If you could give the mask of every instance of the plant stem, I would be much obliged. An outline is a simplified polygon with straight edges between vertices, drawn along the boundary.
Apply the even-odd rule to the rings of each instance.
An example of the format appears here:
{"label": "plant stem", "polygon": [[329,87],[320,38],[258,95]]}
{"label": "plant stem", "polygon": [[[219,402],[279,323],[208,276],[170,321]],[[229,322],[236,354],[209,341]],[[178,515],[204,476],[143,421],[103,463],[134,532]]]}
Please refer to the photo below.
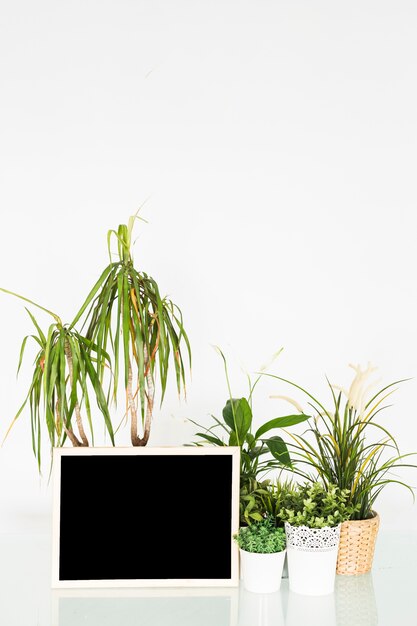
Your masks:
{"label": "plant stem", "polygon": [[56,418],[56,427],[59,436],[60,434],[60,428],[62,424],[64,429],[64,430],[74,447],[81,447],[82,443],[78,439],[71,428],[62,423],[61,414],[60,415],[59,405],[60,403],[58,399],[55,406]]}
{"label": "plant stem", "polygon": [[148,363],[149,359],[146,347],[145,345],[145,364],[147,392],[146,394],[147,404],[143,438],[139,437],[138,432],[137,410],[132,391],[132,385],[133,377],[130,359],[129,362],[127,396],[127,403],[131,418],[131,441],[133,446],[146,446],[149,439],[153,412],[154,400],[154,396],[155,390],[151,370]]}
{"label": "plant stem", "polygon": [[[73,439],[70,434],[71,429],[65,429],[68,435],[73,444],[78,446],[88,447],[89,443],[84,430],[79,403],[76,401],[74,409],[75,407],[76,420],[79,433],[81,438],[81,443],[74,435]],[[68,339],[65,339],[65,353],[67,360],[68,365],[70,382],[71,388],[73,387],[73,363],[71,350],[70,345]],[[76,444],[74,442],[75,438],[77,440]]]}

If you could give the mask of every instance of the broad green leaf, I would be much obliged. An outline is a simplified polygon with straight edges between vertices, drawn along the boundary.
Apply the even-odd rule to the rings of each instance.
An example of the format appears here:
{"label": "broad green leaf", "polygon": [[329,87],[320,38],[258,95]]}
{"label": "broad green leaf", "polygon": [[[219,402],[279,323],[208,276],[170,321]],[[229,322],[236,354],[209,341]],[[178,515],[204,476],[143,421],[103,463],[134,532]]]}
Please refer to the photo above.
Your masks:
{"label": "broad green leaf", "polygon": [[251,448],[256,444],[256,440],[254,436],[250,433],[247,433],[246,436],[246,442],[248,443],[249,447],[250,448]]}
{"label": "broad green leaf", "polygon": [[[224,408],[223,407],[222,415],[225,423],[233,430],[235,430],[235,407],[239,400],[237,399],[231,399],[233,400],[228,399]],[[232,405],[232,400],[233,402],[233,408]]]}
{"label": "broad green leaf", "polygon": [[248,402],[246,398],[243,397],[238,401],[235,412],[235,416],[238,435],[239,441],[244,441],[246,435],[250,429],[252,422],[252,411]]}
{"label": "broad green leaf", "polygon": [[310,418],[310,416],[303,414],[299,414],[297,415],[291,415],[275,418],[269,421],[264,424],[256,431],[255,438],[257,439],[270,430],[277,428],[285,428],[304,422]]}
{"label": "broad green leaf", "polygon": [[285,466],[292,467],[291,459],[286,445],[282,438],[278,436],[275,436],[268,439],[263,440],[266,445],[275,459]]}

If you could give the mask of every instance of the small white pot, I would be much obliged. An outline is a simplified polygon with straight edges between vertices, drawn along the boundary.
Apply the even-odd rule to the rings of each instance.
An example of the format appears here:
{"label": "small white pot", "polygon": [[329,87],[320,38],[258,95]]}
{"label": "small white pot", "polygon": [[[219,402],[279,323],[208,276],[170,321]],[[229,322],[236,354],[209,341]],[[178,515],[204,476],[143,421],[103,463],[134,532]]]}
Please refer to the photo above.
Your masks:
{"label": "small white pot", "polygon": [[255,553],[251,553],[240,549],[241,569],[244,586],[247,590],[256,593],[272,593],[278,591],[280,588],[285,555],[285,550],[280,552],[267,554]]}
{"label": "small white pot", "polygon": [[287,552],[289,575],[289,586],[291,591],[295,593],[314,596],[331,594],[334,590],[337,557],[340,538],[340,526],[317,529],[312,529],[305,526],[292,526],[285,522],[285,528],[287,540]]}

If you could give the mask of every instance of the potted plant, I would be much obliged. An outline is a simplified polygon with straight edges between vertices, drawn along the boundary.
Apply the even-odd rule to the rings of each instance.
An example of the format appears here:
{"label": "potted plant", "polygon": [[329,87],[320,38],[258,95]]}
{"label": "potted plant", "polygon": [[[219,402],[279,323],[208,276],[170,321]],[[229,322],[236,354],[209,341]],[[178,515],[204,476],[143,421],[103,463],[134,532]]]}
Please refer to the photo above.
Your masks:
{"label": "potted plant", "polygon": [[212,416],[214,424],[207,428],[191,420],[201,430],[195,434],[199,439],[195,445],[211,444],[218,446],[239,446],[241,451],[240,508],[240,524],[250,524],[255,521],[262,521],[265,512],[269,512],[263,507],[262,500],[268,496],[268,489],[269,480],[264,477],[273,470],[292,469],[292,461],[285,441],[278,435],[266,436],[271,430],[282,429],[304,422],[310,417],[301,412],[271,419],[253,431],[253,394],[256,386],[261,378],[262,374],[257,377],[253,383],[249,377],[249,392],[248,397],[234,398],[231,390],[226,359],[222,351],[217,349],[223,360],[229,396],[222,412],[222,420]]}
{"label": "potted plant", "polygon": [[269,516],[261,521],[255,521],[250,526],[242,527],[234,537],[239,547],[243,582],[246,589],[256,593],[270,593],[278,591],[280,587],[285,556],[285,533],[283,529],[275,526],[274,517]]}
{"label": "potted plant", "polygon": [[308,428],[302,436],[289,433],[291,440],[291,453],[297,463],[295,472],[305,479],[314,480],[318,478],[327,485],[333,483],[342,491],[347,490],[349,494],[349,503],[353,511],[351,518],[342,524],[340,546],[337,564],[337,574],[364,574],[371,570],[380,517],[374,509],[375,502],[382,490],[389,485],[402,485],[414,495],[412,488],[392,472],[405,467],[417,467],[408,461],[415,453],[402,454],[393,435],[379,419],[381,412],[389,407],[384,403],[404,380],[400,380],[384,386],[376,392],[370,393],[375,384],[369,383],[369,378],[376,369],[370,366],[364,369],[359,366],[352,366],[355,372],[350,388],[346,390],[328,382],[333,406],[328,408],[314,396],[296,383],[271,374],[266,375],[287,383],[305,394],[315,412],[315,418],[308,420]]}
{"label": "potted plant", "polygon": [[339,544],[341,523],[350,518],[354,511],[349,502],[349,490],[341,490],[335,485],[324,486],[321,482],[304,484],[288,490],[283,500],[283,505],[278,515],[278,519],[284,522],[287,541],[287,552],[290,590],[296,593],[307,595],[325,595],[333,592],[335,579],[337,555]]}
{"label": "potted plant", "polygon": [[[132,232],[136,219],[142,219],[136,214],[118,228],[107,233],[110,261],[100,276],[71,323],[64,325],[58,315],[23,296],[2,288],[0,290],[17,297],[51,315],[54,321],[44,333],[32,313],[28,311],[37,332],[33,337],[38,347],[32,381],[25,399],[13,421],[12,426],[28,404],[31,418],[33,447],[40,468],[42,429],[46,427],[52,447],[62,446],[68,438],[74,446],[87,446],[94,442],[90,394],[95,398],[113,446],[115,433],[108,408],[117,398],[120,368],[124,375],[127,413],[130,417],[132,446],[145,446],[149,439],[157,386],[161,387],[160,404],[164,399],[169,373],[174,368],[178,392],[185,391],[185,350],[191,367],[191,354],[189,340],[184,328],[181,310],[169,299],[161,296],[157,282],[146,273],[135,269],[132,254]],[[117,242],[117,260],[113,262],[110,246],[113,237]],[[19,369],[22,362],[28,337],[24,337],[19,360]],[[82,409],[87,416],[88,430],[82,417]],[[83,321],[81,331],[76,325]],[[138,421],[142,422],[142,434]]]}

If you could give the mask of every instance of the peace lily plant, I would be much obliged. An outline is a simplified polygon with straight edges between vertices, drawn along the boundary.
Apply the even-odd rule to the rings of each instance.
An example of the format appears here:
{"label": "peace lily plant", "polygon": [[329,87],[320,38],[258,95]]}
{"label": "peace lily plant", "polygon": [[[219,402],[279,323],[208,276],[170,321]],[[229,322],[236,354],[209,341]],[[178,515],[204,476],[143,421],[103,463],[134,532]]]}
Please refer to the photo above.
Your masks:
{"label": "peace lily plant", "polygon": [[310,417],[301,412],[274,418],[265,422],[255,429],[253,422],[253,395],[256,387],[262,377],[263,373],[259,374],[253,383],[248,375],[249,392],[247,397],[235,398],[232,393],[229,377],[227,362],[224,354],[220,349],[216,348],[223,362],[229,396],[222,412],[222,420],[212,416],[213,424],[207,428],[191,420],[200,430],[195,434],[198,439],[195,445],[204,445],[208,443],[217,446],[236,446],[240,447],[241,466],[240,471],[240,519],[242,524],[249,524],[262,521],[264,512],[262,508],[264,500],[268,498],[268,488],[269,480],[264,478],[274,470],[293,469],[292,461],[285,441],[279,434],[270,435],[270,431],[279,431],[304,422]]}
{"label": "peace lily plant", "polygon": [[[26,336],[23,340],[20,352],[18,372],[21,368],[28,338],[36,343],[38,350],[34,363],[31,383],[27,394],[6,434],[27,407],[30,413],[33,449],[40,469],[42,433],[46,427],[51,447],[62,446],[68,438],[74,446],[87,446],[94,443],[92,399],[94,399],[103,418],[106,430],[113,445],[115,432],[110,415],[110,405],[117,400],[120,368],[123,373],[127,413],[130,417],[132,446],[145,446],[149,439],[157,386],[160,385],[162,405],[166,389],[169,371],[174,367],[178,392],[185,391],[185,378],[184,347],[191,367],[191,352],[188,337],[184,329],[181,310],[169,299],[161,296],[156,281],[146,273],[135,268],[132,253],[132,233],[135,220],[140,219],[137,214],[117,229],[109,231],[107,237],[110,261],[91,290],[72,322],[65,325],[57,314],[29,299],[6,289],[0,288],[3,292],[17,297],[51,316],[53,321],[44,332],[31,310],[26,309],[37,333]],[[113,238],[117,241],[117,260],[113,262],[110,247]],[[143,427],[143,434],[139,435],[139,419]],[[82,330],[77,330],[77,324],[82,321]]]}

